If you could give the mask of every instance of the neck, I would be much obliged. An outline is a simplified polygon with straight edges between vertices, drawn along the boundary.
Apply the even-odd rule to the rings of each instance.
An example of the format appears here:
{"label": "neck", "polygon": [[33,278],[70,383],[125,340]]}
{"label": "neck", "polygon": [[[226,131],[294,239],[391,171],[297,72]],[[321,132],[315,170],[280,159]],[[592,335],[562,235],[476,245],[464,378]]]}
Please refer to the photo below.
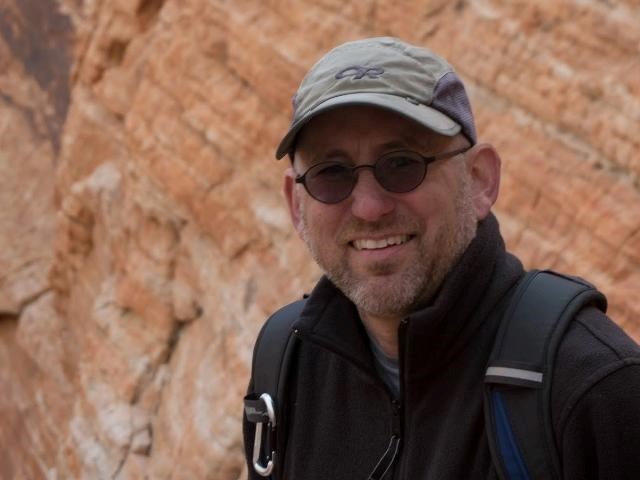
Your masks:
{"label": "neck", "polygon": [[371,336],[373,336],[384,353],[389,357],[396,359],[398,358],[398,327],[402,317],[384,317],[376,316],[358,309],[362,321]]}

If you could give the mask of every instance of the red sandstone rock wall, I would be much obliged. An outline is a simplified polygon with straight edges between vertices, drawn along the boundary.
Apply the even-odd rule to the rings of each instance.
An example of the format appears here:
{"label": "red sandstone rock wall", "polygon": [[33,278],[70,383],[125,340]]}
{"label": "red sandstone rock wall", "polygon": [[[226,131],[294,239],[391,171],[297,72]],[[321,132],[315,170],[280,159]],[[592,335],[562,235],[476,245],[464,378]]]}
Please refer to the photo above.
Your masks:
{"label": "red sandstone rock wall", "polygon": [[282,165],[273,161],[273,148],[288,121],[290,98],[305,69],[324,51],[339,42],[367,35],[390,34],[428,45],[446,55],[467,80],[476,111],[480,137],[497,145],[505,162],[502,195],[497,209],[509,246],[531,266],[551,267],[589,277],[610,296],[612,316],[638,339],[640,335],[640,96],[640,7],[636,1],[433,1],[172,0],[0,0],[0,383],[1,478],[236,479],[242,476],[240,413],[253,339],[266,314],[309,289],[318,273],[291,230],[279,190]]}

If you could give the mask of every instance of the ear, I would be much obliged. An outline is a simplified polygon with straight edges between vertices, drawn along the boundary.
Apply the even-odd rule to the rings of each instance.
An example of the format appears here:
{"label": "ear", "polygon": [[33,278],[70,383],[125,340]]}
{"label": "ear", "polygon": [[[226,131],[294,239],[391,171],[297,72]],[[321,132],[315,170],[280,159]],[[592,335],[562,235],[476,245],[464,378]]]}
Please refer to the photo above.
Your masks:
{"label": "ear", "polygon": [[301,228],[301,219],[300,200],[298,192],[297,192],[295,180],[296,174],[292,167],[288,167],[284,173],[283,192],[287,202],[293,226],[300,235]]}
{"label": "ear", "polygon": [[500,183],[501,169],[501,160],[497,152],[493,146],[489,144],[477,144],[468,153],[467,169],[471,179],[473,196],[473,203],[477,219],[480,221],[487,217],[498,196]]}

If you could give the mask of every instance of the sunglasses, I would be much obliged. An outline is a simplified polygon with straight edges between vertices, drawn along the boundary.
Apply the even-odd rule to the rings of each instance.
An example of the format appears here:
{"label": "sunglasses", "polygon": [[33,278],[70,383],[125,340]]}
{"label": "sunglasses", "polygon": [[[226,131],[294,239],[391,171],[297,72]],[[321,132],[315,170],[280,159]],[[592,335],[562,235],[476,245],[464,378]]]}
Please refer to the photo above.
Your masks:
{"label": "sunglasses", "polygon": [[428,165],[438,160],[450,158],[466,152],[471,146],[460,149],[432,156],[425,156],[413,151],[395,151],[384,154],[373,164],[350,166],[344,163],[332,161],[320,163],[312,166],[303,174],[296,177],[295,182],[303,185],[311,197],[323,203],[330,204],[336,204],[348,198],[354,189],[358,179],[358,170],[370,168],[377,182],[386,190],[393,193],[407,193],[418,187],[423,181],[426,176]]}

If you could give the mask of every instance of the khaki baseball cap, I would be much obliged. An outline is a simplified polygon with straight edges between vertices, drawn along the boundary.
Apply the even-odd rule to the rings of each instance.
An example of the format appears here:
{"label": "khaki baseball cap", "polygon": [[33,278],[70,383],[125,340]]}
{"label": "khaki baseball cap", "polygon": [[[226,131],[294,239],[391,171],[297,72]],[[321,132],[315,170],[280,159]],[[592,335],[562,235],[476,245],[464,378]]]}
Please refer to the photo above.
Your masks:
{"label": "khaki baseball cap", "polygon": [[340,107],[358,105],[373,106],[389,110],[409,118],[442,135],[453,136],[463,133],[473,145],[477,141],[472,111],[463,83],[450,65],[430,50],[412,45],[391,37],[377,37],[349,42],[332,49],[314,65],[304,78],[293,100],[293,118],[289,129],[277,148],[276,158],[280,159],[295,148],[295,139],[300,130],[316,115]]}

